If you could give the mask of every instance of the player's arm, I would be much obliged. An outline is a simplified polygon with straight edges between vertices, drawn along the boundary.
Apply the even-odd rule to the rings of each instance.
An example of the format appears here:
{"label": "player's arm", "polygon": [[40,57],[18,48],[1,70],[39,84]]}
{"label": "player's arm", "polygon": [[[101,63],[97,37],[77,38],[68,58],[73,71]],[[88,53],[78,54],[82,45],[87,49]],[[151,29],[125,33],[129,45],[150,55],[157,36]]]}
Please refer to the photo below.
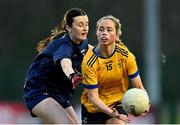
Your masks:
{"label": "player's arm", "polygon": [[[135,57],[132,53],[129,53],[128,59],[127,63],[128,62],[127,64],[129,77],[130,77],[132,84],[134,88],[139,88],[145,90],[147,92],[143,85],[139,72],[137,66],[136,62]],[[145,114],[149,111],[150,105],[150,103],[145,113],[143,114]]]}
{"label": "player's arm", "polygon": [[[132,78],[131,77],[131,81],[132,83],[134,88],[139,88],[145,90],[147,92],[144,87],[141,79],[139,73],[136,77]],[[149,105],[146,110],[142,115],[146,115],[149,111],[151,105],[149,102]]]}
{"label": "player's arm", "polygon": [[82,79],[82,77],[78,76],[80,74],[78,74],[73,70],[72,63],[71,59],[70,59],[72,55],[73,51],[72,47],[66,42],[62,42],[62,43],[59,47],[53,54],[53,59],[55,63],[56,64],[62,68],[62,70],[67,77],[71,80],[73,89],[79,84]]}
{"label": "player's arm", "polygon": [[76,74],[72,67],[72,61],[68,58],[64,58],[60,61],[60,65],[61,65],[63,71],[67,77],[71,80],[73,89],[75,89],[78,85],[79,84],[81,83],[82,79],[83,79],[81,74],[77,73]]}
{"label": "player's arm", "polygon": [[110,116],[112,116],[112,114],[113,110],[106,105],[99,97],[98,92],[98,88],[94,88],[96,89],[87,89],[87,91],[88,97],[93,105],[102,111]]}
{"label": "player's arm", "polygon": [[[139,88],[145,90],[147,92],[144,87],[140,77],[140,75],[137,75],[135,78],[131,79],[132,83],[134,88]],[[144,113],[140,115],[146,115],[149,111],[151,105],[149,102],[149,105]]]}
{"label": "player's arm", "polygon": [[74,71],[72,67],[72,63],[71,58],[73,51],[73,50],[70,44],[63,42],[61,44],[56,50],[53,54],[53,57],[54,63],[61,67],[66,76],[69,77],[70,74],[74,73]]}
{"label": "player's arm", "polygon": [[144,87],[139,73],[137,65],[135,56],[130,52],[129,53],[127,60],[127,69],[129,77],[131,80],[133,87],[137,88],[144,89]]}
{"label": "player's arm", "polygon": [[87,91],[88,97],[93,105],[108,115],[112,117],[115,117],[120,119],[124,121],[124,122],[128,122],[130,121],[126,118],[128,117],[125,117],[122,115],[118,113],[116,109],[112,109],[107,106],[99,97],[98,92],[98,88],[94,88],[96,89],[87,89]]}
{"label": "player's arm", "polygon": [[131,81],[133,85],[134,89],[135,88],[145,89],[143,85],[142,81],[140,77],[140,75],[135,76],[137,77],[131,79]]}
{"label": "player's arm", "polygon": [[72,67],[72,63],[70,59],[68,58],[63,58],[60,62],[60,64],[62,68],[63,71],[68,78],[69,76],[69,75],[75,72]]}

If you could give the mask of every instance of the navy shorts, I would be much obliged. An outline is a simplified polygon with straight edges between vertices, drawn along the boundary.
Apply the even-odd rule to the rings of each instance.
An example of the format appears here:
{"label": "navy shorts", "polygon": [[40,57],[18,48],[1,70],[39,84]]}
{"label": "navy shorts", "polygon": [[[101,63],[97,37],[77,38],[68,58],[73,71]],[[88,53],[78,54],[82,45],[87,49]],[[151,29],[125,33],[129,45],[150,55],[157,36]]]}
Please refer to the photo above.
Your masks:
{"label": "navy shorts", "polygon": [[[82,105],[82,113],[81,111],[82,115],[81,113],[82,117],[81,115],[82,119],[82,124],[105,124],[105,123],[108,119],[113,118],[108,115],[102,112],[94,113],[89,113],[84,105]],[[128,116],[128,115],[124,110],[121,103],[118,103],[112,107],[115,108],[118,112],[120,114],[124,114]]]}
{"label": "navy shorts", "polygon": [[24,100],[24,101],[26,105],[26,106],[30,112],[32,117],[36,117],[37,116],[32,113],[32,109],[39,103],[45,99],[50,97],[56,100],[64,109],[72,105],[70,103],[68,100],[63,100],[63,101],[61,100],[65,98],[61,95],[54,95],[47,93],[42,93],[42,94],[34,96],[31,97]]}

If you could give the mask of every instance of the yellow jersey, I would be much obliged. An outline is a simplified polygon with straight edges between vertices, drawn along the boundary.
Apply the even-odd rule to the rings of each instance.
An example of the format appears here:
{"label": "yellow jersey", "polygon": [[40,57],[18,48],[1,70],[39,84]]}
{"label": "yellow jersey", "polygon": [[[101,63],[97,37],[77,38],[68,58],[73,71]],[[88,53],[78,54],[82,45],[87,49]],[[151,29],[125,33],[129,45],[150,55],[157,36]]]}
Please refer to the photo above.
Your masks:
{"label": "yellow jersey", "polygon": [[136,65],[135,57],[127,48],[124,44],[120,44],[116,43],[115,49],[113,55],[108,58],[103,58],[98,55],[94,48],[89,49],[84,57],[82,64],[82,74],[84,78],[82,82],[85,88],[81,96],[81,103],[87,108],[88,112],[94,113],[96,112],[100,112],[90,101],[88,98],[87,94],[86,89],[91,89],[98,88],[98,91],[99,97],[107,106],[111,107],[117,102],[121,101],[124,94],[127,91],[129,82],[129,77],[132,78],[136,77],[139,73],[138,72],[137,63]]}

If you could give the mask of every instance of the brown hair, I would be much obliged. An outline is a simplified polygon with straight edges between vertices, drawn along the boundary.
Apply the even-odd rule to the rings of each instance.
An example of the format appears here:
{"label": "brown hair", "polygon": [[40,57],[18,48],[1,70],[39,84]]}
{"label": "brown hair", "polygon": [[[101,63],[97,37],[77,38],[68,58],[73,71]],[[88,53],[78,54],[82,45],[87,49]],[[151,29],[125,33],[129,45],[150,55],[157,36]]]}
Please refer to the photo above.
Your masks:
{"label": "brown hair", "polygon": [[77,8],[73,8],[67,11],[66,12],[63,19],[61,23],[61,26],[57,26],[55,29],[51,30],[51,35],[48,37],[42,40],[38,43],[36,48],[39,53],[45,49],[47,45],[55,39],[62,36],[67,33],[69,32],[66,29],[66,25],[70,26],[71,28],[72,26],[72,24],[74,20],[74,17],[84,15],[82,16],[87,15],[82,9]]}

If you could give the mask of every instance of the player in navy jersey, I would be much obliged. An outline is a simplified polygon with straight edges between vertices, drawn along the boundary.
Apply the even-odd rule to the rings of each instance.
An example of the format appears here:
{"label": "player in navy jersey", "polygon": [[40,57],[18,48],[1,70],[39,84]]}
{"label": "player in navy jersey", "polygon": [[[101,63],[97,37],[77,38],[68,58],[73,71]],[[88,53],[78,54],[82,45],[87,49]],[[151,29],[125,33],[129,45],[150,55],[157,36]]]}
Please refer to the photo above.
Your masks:
{"label": "player in navy jersey", "polygon": [[88,17],[86,13],[81,9],[77,8],[73,8],[68,10],[64,16],[62,23],[61,28],[55,28],[52,33],[51,36],[43,40],[38,43],[37,49],[39,53],[34,60],[29,69],[25,78],[24,90],[24,94],[23,99],[32,116],[38,117],[42,119],[43,123],[54,123],[59,124],[57,123],[72,124],[78,124],[79,122],[78,118],[74,110],[69,101],[72,95],[74,90],[81,81],[82,77],[79,72],[83,57],[88,50],[88,46],[87,35],[89,30]]}

